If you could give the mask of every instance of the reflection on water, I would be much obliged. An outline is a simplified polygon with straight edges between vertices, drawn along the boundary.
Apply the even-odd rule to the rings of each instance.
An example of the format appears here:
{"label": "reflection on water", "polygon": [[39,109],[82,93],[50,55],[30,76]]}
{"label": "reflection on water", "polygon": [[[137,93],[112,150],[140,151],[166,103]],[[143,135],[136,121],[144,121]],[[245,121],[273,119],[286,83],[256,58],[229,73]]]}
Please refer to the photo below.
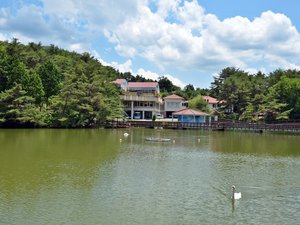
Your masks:
{"label": "reflection on water", "polygon": [[[114,130],[0,130],[0,224],[295,224],[299,223],[300,197],[300,184],[299,173],[300,165],[299,136],[229,132],[212,132],[140,129]],[[242,194],[242,199],[232,204],[231,197],[231,187],[233,183]],[[145,142],[146,137],[171,138],[175,143]],[[123,136],[124,131],[130,133],[127,138]]]}

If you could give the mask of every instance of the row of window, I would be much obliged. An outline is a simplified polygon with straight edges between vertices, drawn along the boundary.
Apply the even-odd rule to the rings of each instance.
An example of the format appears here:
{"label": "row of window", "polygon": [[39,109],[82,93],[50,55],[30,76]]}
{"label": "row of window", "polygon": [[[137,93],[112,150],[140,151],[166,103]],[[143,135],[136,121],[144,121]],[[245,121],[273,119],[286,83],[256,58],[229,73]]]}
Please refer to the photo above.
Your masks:
{"label": "row of window", "polygon": [[[150,101],[146,101],[138,102],[140,101],[135,101],[134,103],[134,107],[152,107],[156,104],[154,102]],[[124,102],[125,107],[131,107],[131,102]]]}

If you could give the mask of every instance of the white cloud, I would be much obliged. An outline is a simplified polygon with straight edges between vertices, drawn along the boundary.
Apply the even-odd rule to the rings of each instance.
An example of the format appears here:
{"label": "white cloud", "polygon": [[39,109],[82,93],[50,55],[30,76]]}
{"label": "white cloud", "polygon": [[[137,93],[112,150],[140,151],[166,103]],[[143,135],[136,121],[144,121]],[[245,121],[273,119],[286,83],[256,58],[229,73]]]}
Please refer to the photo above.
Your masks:
{"label": "white cloud", "polygon": [[140,68],[139,70],[138,68],[137,74],[142,76],[146,78],[147,79],[158,80],[158,79],[160,76],[156,73],[149,71],[149,70],[147,71],[142,68]]}
{"label": "white cloud", "polygon": [[[154,72],[149,71],[149,70],[147,71],[142,68],[140,68],[139,70],[138,68],[137,74],[142,76],[148,79],[157,80],[159,80],[159,76],[160,78],[161,76]],[[164,77],[168,78],[173,84],[181,88],[183,88],[187,85],[179,79],[171,75],[167,74],[168,75],[164,75]]]}
{"label": "white cloud", "polygon": [[71,44],[69,48],[70,50],[82,53],[83,52],[85,51],[81,43],[73,43],[75,44]]}
{"label": "white cloud", "polygon": [[179,19],[184,25],[186,27],[190,29],[198,29],[202,28],[204,16],[204,9],[200,6],[196,0],[191,0],[193,1],[185,1],[183,6],[178,8],[177,11],[177,16]]}
{"label": "white cloud", "polygon": [[[222,21],[218,19],[215,15],[205,13],[204,9],[200,6],[196,0],[191,1],[171,1],[156,1],[158,9],[157,12],[153,12],[146,6],[141,7],[138,15],[125,21],[115,29],[110,30],[112,36],[116,37],[118,41],[118,48],[124,46],[132,51],[135,49],[136,54],[154,63],[161,68],[176,68],[185,71],[192,69],[202,71],[212,72],[221,69],[226,66],[236,66],[242,68],[249,68],[250,64],[263,63],[268,67],[280,61],[276,60],[275,63],[269,56],[267,60],[266,54],[281,58],[281,64],[277,64],[277,68],[286,64],[283,59],[287,60],[294,64],[299,63],[300,53],[300,35],[287,16],[269,11],[263,13],[252,21],[247,18],[238,16],[226,19]],[[167,19],[166,12],[170,15],[174,14],[179,21],[176,23]],[[182,6],[178,3],[183,2]]]}
{"label": "white cloud", "polygon": [[73,18],[76,14],[79,9],[75,6],[79,4],[75,1],[71,0],[63,0],[65,1],[57,0],[43,0],[44,9],[46,13],[52,15],[56,16]]}
{"label": "white cloud", "polygon": [[117,63],[118,62],[113,62],[111,63],[112,67],[113,67],[118,70],[118,71],[122,73],[127,72],[131,72],[132,74],[132,68],[131,70],[132,65],[132,61],[131,60],[127,60],[125,63],[121,64]]}
{"label": "white cloud", "polygon": [[116,51],[122,56],[128,58],[133,58],[136,54],[136,50],[135,48],[122,45],[117,45],[115,48]]}
{"label": "white cloud", "polygon": [[172,81],[173,84],[180,87],[180,88],[184,88],[186,85],[187,84],[183,82],[177,78],[171,75],[168,74],[164,76],[166,77],[171,81]]}

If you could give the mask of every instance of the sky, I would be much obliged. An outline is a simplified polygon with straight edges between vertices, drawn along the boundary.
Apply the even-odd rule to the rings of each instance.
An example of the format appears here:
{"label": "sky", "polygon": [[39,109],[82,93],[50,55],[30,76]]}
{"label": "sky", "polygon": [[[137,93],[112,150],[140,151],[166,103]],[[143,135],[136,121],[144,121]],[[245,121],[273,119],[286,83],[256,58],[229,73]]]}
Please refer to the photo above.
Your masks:
{"label": "sky", "polygon": [[216,75],[220,73],[223,68],[231,66],[244,70],[252,74],[261,71],[267,74],[279,68],[286,69],[300,69],[300,13],[298,13],[300,6],[300,0],[153,0],[0,0],[0,40],[10,40],[15,37],[25,44],[29,42],[40,42],[44,45],[53,44],[61,48],[81,53],[88,52],[105,65],[111,66],[122,72],[130,72],[134,75],[138,74],[153,79],[164,76],[171,80],[174,84],[183,88],[186,84],[191,84],[195,87],[208,88]]}

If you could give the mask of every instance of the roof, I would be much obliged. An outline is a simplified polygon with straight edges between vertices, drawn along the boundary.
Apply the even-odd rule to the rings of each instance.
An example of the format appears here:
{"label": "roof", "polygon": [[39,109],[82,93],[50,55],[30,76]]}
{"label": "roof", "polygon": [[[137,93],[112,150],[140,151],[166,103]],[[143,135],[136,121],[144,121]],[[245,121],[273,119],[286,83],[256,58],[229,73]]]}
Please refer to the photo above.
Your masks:
{"label": "roof", "polygon": [[171,94],[173,95],[170,95],[163,98],[165,99],[169,100],[167,99],[178,100],[184,100],[184,98],[175,94]]}
{"label": "roof", "polygon": [[216,104],[222,102],[217,99],[210,96],[202,96],[204,100],[211,104]]}
{"label": "roof", "polygon": [[156,88],[158,86],[158,82],[128,82],[128,88]]}
{"label": "roof", "polygon": [[185,109],[178,111],[172,114],[175,115],[190,115],[197,116],[206,115],[210,115],[208,114],[197,110],[191,109]]}
{"label": "roof", "polygon": [[113,83],[121,85],[122,84],[128,82],[124,79],[115,79],[117,80],[113,81]]}

